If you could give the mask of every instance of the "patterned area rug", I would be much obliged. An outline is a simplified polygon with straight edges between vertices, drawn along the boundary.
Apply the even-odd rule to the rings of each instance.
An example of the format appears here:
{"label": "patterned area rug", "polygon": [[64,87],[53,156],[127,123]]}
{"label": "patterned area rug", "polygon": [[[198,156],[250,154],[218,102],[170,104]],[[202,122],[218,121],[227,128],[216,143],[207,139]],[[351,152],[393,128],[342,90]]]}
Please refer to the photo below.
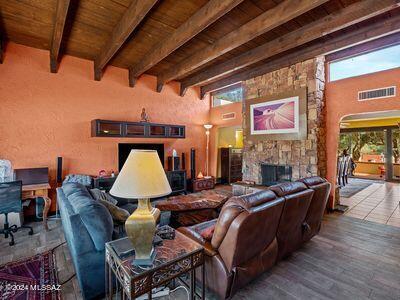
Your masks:
{"label": "patterned area rug", "polygon": [[61,288],[58,282],[56,265],[53,250],[22,260],[15,262],[11,262],[0,267],[0,299],[16,299],[37,300],[41,299],[46,300],[61,299]]}

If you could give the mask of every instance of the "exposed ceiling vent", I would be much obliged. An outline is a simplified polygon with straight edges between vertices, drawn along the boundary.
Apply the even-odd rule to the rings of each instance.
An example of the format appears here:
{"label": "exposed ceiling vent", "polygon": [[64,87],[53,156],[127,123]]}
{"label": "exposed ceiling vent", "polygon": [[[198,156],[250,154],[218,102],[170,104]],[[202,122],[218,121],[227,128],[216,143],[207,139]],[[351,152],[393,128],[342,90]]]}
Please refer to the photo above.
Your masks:
{"label": "exposed ceiling vent", "polygon": [[358,101],[362,101],[376,99],[391,97],[397,96],[396,95],[396,89],[397,88],[394,86],[383,88],[371,90],[361,91],[358,92]]}
{"label": "exposed ceiling vent", "polygon": [[235,119],[236,118],[236,114],[233,112],[229,113],[226,113],[222,115],[222,119],[225,120]]}

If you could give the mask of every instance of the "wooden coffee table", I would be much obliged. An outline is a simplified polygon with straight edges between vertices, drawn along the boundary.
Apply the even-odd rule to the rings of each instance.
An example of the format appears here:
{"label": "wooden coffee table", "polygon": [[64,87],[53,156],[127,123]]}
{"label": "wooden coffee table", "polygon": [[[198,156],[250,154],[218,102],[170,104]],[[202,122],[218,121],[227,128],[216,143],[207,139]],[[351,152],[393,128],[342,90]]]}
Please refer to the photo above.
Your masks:
{"label": "wooden coffee table", "polygon": [[171,211],[171,225],[174,227],[195,225],[199,223],[217,218],[221,207],[232,196],[232,192],[220,189],[214,189],[212,190],[205,190],[198,193],[191,193],[193,194],[175,196],[171,197],[166,200],[158,202],[155,206],[162,211]]}

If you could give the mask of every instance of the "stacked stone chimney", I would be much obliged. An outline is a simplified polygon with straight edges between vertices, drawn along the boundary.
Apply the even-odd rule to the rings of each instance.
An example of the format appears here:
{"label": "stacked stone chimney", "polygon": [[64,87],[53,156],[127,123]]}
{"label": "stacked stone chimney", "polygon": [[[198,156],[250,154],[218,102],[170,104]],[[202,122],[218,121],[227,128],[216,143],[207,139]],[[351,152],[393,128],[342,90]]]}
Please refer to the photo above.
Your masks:
{"label": "stacked stone chimney", "polygon": [[[288,165],[292,166],[292,176],[294,180],[304,177],[316,175],[325,176],[326,170],[325,107],[325,101],[324,92],[325,84],[324,57],[318,57],[245,81],[243,85],[245,99],[257,98],[272,94],[278,94],[305,87],[307,87],[307,117],[308,121],[307,140],[269,140],[253,142],[244,135],[244,152],[243,157],[244,179],[261,183],[261,178],[260,163],[264,162],[273,164]],[[243,125],[245,129],[247,116],[243,114]]]}

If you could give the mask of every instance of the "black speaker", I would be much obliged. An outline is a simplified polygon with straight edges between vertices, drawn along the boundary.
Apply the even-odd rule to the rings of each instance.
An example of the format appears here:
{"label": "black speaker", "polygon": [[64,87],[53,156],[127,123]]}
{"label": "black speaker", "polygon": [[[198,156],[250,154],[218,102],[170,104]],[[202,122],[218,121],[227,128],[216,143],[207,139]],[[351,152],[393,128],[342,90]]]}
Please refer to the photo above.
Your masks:
{"label": "black speaker", "polygon": [[168,171],[172,171],[179,170],[180,168],[180,159],[181,158],[177,157],[168,156],[167,163]]}
{"label": "black speaker", "polygon": [[185,170],[186,168],[186,157],[184,152],[183,151],[181,158],[182,170]]}
{"label": "black speaker", "polygon": [[56,182],[58,183],[62,183],[63,178],[62,177],[62,172],[63,174],[62,170],[63,158],[61,157],[57,157],[57,167]]}
{"label": "black speaker", "polygon": [[191,148],[190,153],[190,161],[191,175],[191,179],[195,179],[196,178],[195,157],[195,149],[193,148]]}

